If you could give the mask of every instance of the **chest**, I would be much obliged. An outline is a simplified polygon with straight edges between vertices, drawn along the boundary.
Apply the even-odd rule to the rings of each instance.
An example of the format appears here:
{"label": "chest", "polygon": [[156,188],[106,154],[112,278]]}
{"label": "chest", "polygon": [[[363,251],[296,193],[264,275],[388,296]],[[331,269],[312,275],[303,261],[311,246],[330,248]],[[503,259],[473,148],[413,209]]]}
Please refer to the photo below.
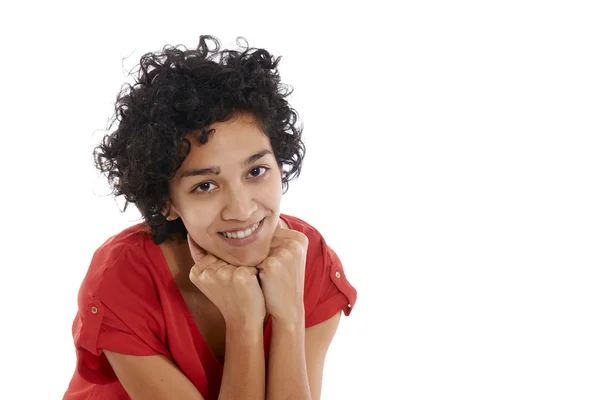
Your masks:
{"label": "chest", "polygon": [[220,312],[189,280],[189,271],[193,263],[187,247],[187,242],[175,239],[163,242],[159,245],[168,266],[179,291],[192,318],[204,341],[211,350],[218,361],[223,363],[225,351],[225,322]]}
{"label": "chest", "polygon": [[[180,290],[189,312],[193,319],[197,328],[202,336],[205,342],[210,349],[217,360],[223,365],[224,363],[226,344],[225,338],[226,328],[225,320],[219,310],[203,296],[194,291]],[[263,329],[266,329],[268,322],[269,315],[266,315],[263,325]]]}
{"label": "chest", "polygon": [[[189,272],[193,262],[189,253],[187,242],[173,242],[163,242],[160,247],[178,288],[190,314],[198,330],[207,346],[209,347],[216,359],[223,365],[224,361],[226,343],[225,339],[226,327],[225,321],[221,313],[216,306],[193,285],[189,279]],[[266,328],[268,320],[268,314],[265,318],[263,327]]]}
{"label": "chest", "polygon": [[182,296],[199,332],[217,360],[222,364],[224,363],[225,347],[225,333],[226,325],[221,313],[215,306],[200,295],[193,291],[181,290]]}

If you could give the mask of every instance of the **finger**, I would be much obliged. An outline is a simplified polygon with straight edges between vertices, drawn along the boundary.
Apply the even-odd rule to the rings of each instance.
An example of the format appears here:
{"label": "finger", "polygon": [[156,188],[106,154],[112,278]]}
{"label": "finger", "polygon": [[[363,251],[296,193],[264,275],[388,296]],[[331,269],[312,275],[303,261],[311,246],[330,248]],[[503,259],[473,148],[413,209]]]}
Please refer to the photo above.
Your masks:
{"label": "finger", "polygon": [[[281,261],[277,255],[279,253],[279,249],[276,249],[273,255],[268,257],[262,262],[258,265],[255,267],[259,270],[259,274],[263,272],[267,269],[276,267],[280,265],[281,265]],[[276,255],[275,253],[276,251],[277,253]]]}
{"label": "finger", "polygon": [[222,266],[226,263],[204,249],[199,246],[188,233],[188,243],[191,255],[194,262],[194,265],[189,273],[199,276],[203,273],[203,271],[209,268],[216,270]]}
{"label": "finger", "polygon": [[193,239],[189,233],[188,232],[187,238],[190,251],[192,258],[197,265],[207,254],[207,252],[198,245]]}
{"label": "finger", "polygon": [[254,267],[236,267],[236,273],[243,274],[258,276],[258,268]]}
{"label": "finger", "polygon": [[234,270],[232,275],[234,282],[242,283],[244,284],[253,281],[253,280],[260,284],[258,281],[258,269],[254,267],[236,267]]}
{"label": "finger", "polygon": [[274,239],[275,237],[282,238],[287,238],[296,240],[303,244],[308,244],[308,239],[307,237],[304,233],[290,229],[277,227],[274,233]]}
{"label": "finger", "polygon": [[272,239],[271,243],[271,247],[279,247],[292,240],[291,238],[279,236],[277,237],[274,236]]}
{"label": "finger", "polygon": [[220,259],[209,253],[208,252],[207,256],[202,259],[200,263],[195,264],[189,273],[194,274],[199,277],[207,270],[211,270],[214,274],[215,273],[224,266],[228,265],[228,263]]}
{"label": "finger", "polygon": [[276,227],[274,234],[276,236],[280,237],[280,236],[284,237],[288,237],[294,233],[290,233],[295,231],[292,230],[287,228],[280,224]]}
{"label": "finger", "polygon": [[215,271],[217,271],[223,267],[227,266],[231,265],[230,264],[223,260],[215,257],[214,255],[215,259],[215,261],[206,266],[207,267],[203,269],[211,269]]}
{"label": "finger", "polygon": [[271,244],[271,250],[273,255],[279,249],[286,249],[292,251],[297,251],[299,252],[307,248],[303,243],[295,239],[286,238],[278,237],[277,238],[273,237]]}

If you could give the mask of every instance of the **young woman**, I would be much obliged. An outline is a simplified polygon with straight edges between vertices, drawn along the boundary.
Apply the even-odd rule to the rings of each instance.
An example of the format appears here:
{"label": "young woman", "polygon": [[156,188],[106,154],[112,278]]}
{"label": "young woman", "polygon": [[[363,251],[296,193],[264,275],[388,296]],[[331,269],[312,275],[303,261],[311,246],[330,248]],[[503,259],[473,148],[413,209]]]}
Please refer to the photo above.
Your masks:
{"label": "young woman", "polygon": [[97,168],[106,174],[115,194],[138,208],[145,220],[109,238],[95,253],[78,294],[79,309],[72,326],[78,365],[63,399],[319,399],[325,358],[343,312],[348,315],[356,299],[356,290],[347,282],[340,260],[316,229],[301,219],[280,213],[280,200],[290,181],[300,173],[304,150],[297,114],[285,99],[290,93],[280,81],[276,60],[264,49],[221,50],[217,38],[202,35],[196,50],[167,46],[160,52],[143,55],[135,82],[120,93],[116,105],[117,130],[106,136],[94,152]]}

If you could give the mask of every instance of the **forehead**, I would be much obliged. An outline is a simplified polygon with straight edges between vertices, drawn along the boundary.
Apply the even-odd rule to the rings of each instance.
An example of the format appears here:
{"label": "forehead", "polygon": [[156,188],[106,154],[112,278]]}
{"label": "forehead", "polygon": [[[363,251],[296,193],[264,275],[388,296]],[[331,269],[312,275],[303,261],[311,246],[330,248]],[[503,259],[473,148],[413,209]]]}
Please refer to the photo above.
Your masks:
{"label": "forehead", "polygon": [[190,152],[182,166],[202,164],[205,165],[216,165],[223,166],[229,164],[238,164],[241,160],[262,149],[272,150],[269,139],[256,119],[251,114],[241,114],[227,121],[215,123],[206,128],[209,130],[215,130],[209,134],[207,143],[201,145],[197,138],[200,132],[198,131],[190,131],[186,136],[191,144]]}

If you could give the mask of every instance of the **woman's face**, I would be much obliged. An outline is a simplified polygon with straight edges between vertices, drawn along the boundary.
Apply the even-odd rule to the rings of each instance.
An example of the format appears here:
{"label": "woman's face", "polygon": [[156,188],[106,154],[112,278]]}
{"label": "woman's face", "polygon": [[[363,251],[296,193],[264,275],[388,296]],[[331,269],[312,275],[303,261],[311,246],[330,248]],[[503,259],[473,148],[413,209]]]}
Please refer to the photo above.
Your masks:
{"label": "woman's face", "polygon": [[201,145],[191,133],[187,137],[191,144],[190,153],[169,183],[171,202],[170,219],[180,217],[194,241],[205,250],[233,265],[256,266],[269,255],[272,238],[279,219],[282,190],[282,176],[268,138],[250,114],[241,114],[229,121],[216,123],[206,129],[215,129],[206,144]]}

